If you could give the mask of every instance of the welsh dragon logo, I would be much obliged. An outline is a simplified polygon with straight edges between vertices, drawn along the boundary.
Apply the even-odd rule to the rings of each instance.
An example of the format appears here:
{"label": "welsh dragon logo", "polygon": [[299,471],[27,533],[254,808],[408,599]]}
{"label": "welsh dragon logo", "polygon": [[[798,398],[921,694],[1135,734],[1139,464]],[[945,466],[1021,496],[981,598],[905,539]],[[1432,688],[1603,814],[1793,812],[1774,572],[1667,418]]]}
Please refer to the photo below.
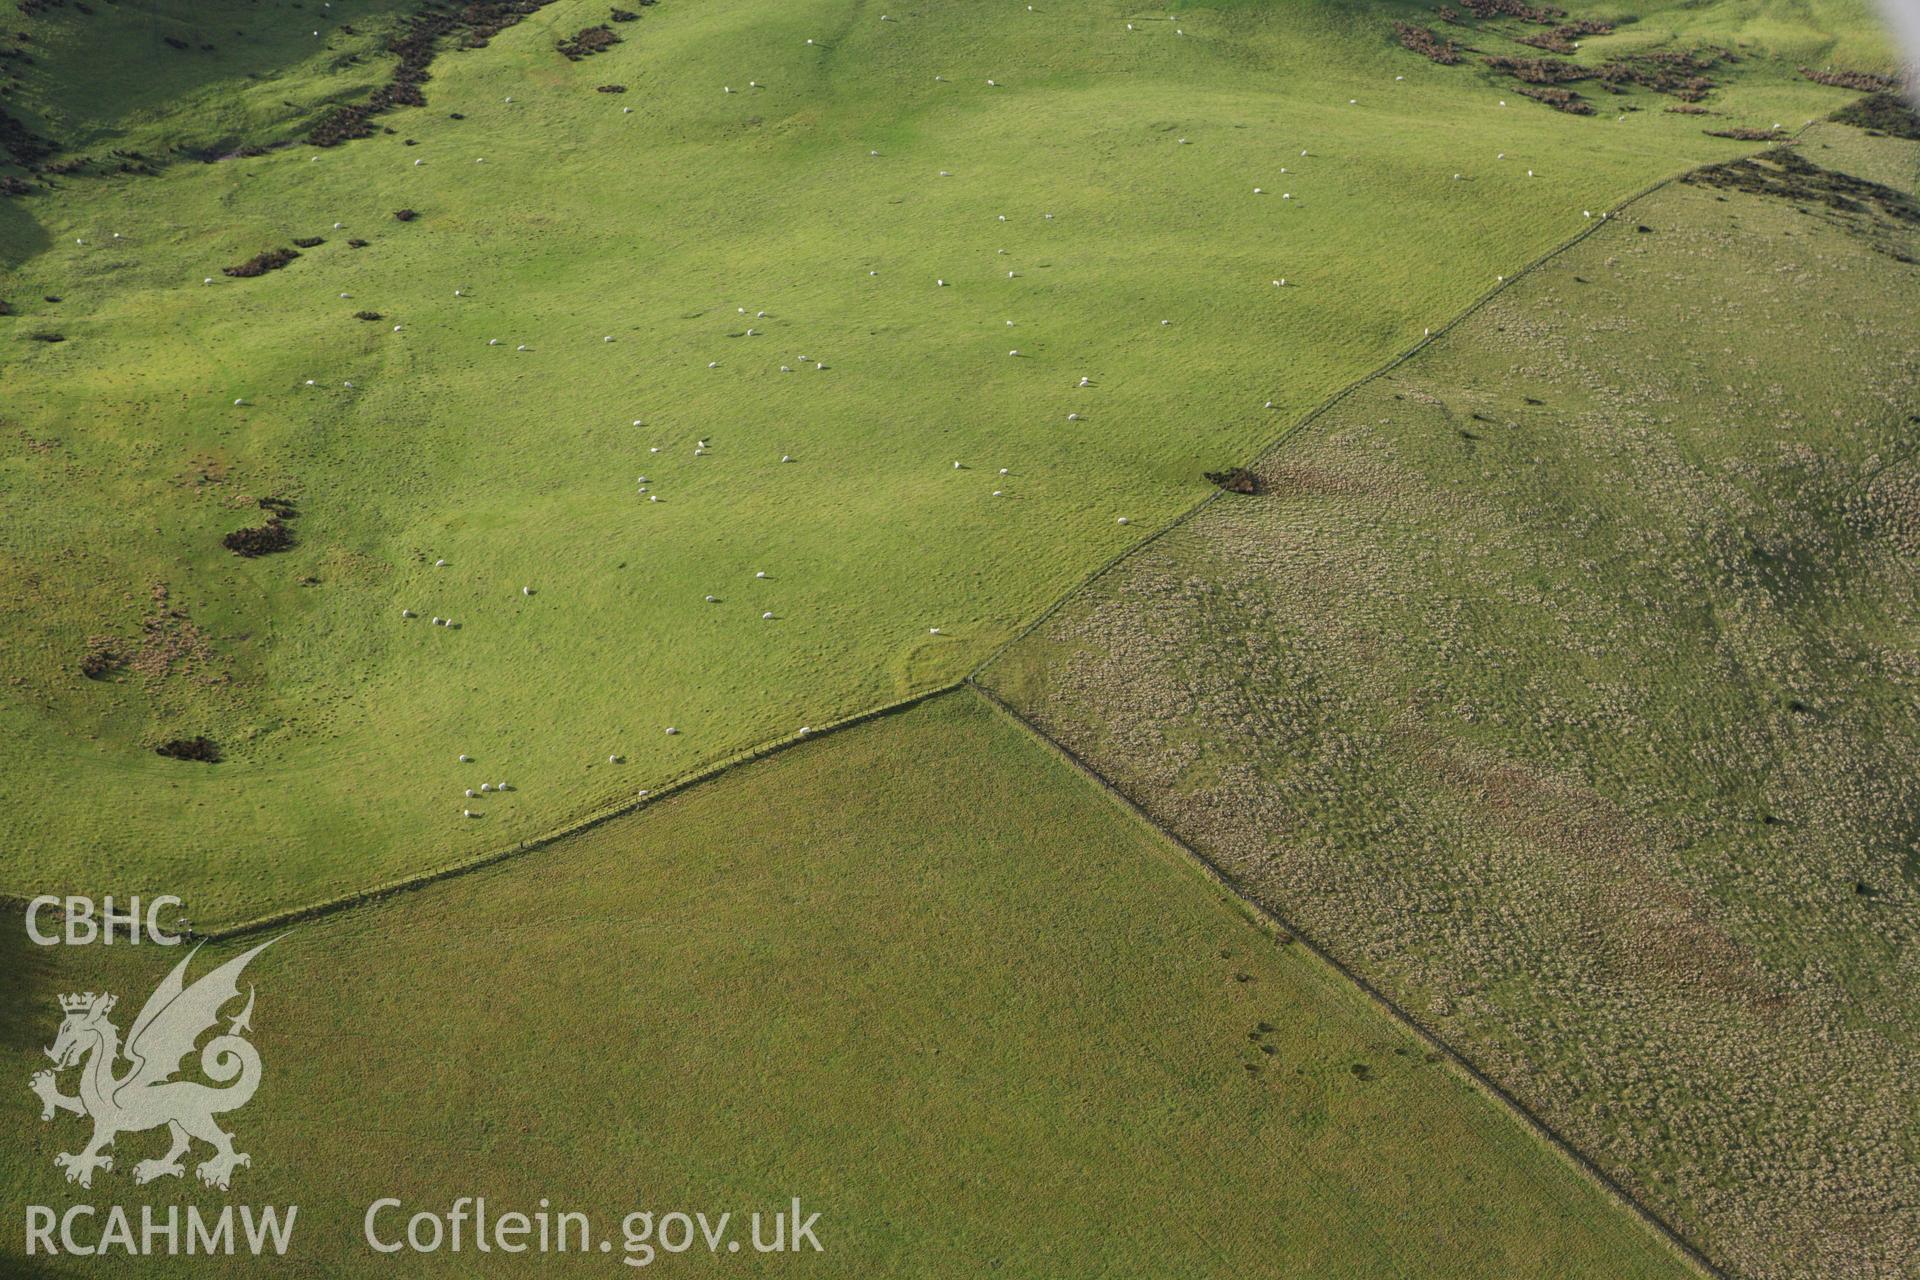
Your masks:
{"label": "welsh dragon logo", "polygon": [[[249,986],[245,1008],[200,1050],[200,1070],[220,1087],[173,1078],[204,1033],[219,1024],[221,1008],[239,996],[238,979],[248,963],[275,940],[269,940],[186,985],[185,974],[197,948],[180,962],[146,1001],[122,1045],[119,1030],[109,1018],[118,998],[108,993],[61,996],[64,1018],[54,1043],[46,1052],[56,1065],[33,1076],[29,1087],[43,1102],[42,1121],[51,1120],[59,1110],[93,1119],[93,1135],[83,1150],[54,1157],[69,1181],[90,1188],[95,1170],[113,1170],[113,1157],[103,1153],[119,1135],[167,1127],[172,1145],[163,1157],[139,1161],[133,1168],[136,1183],[185,1174],[182,1160],[195,1138],[213,1148],[213,1155],[196,1167],[204,1184],[226,1190],[236,1167],[250,1164],[250,1156],[234,1149],[233,1135],[221,1129],[214,1117],[243,1107],[253,1096],[262,1074],[259,1054],[246,1039],[255,1000]],[[55,1073],[79,1066],[78,1096],[60,1094]]]}

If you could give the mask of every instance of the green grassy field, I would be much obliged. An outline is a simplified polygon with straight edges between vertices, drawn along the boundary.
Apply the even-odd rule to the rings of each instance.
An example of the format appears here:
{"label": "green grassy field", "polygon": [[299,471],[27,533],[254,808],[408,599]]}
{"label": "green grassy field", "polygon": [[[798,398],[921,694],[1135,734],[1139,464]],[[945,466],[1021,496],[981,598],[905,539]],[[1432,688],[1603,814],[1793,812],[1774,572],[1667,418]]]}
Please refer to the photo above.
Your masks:
{"label": "green grassy field", "polygon": [[[1913,997],[1920,837],[1920,551],[1919,378],[1920,145],[1823,124],[1792,151],[1825,173],[1764,169],[1775,195],[1712,184],[1673,185],[1649,197],[1320,418],[1260,463],[1265,495],[1223,498],[1074,598],[985,679],[1265,902],[1425,1020],[1736,1275],[1827,1277],[1909,1275],[1920,1248],[1913,1079],[1920,1068],[1920,1003]],[[1873,196],[1841,186],[1832,169],[1901,185]]]}
{"label": "green grassy field", "polygon": [[[85,1193],[64,1184],[51,1158],[79,1141],[80,1121],[31,1122],[23,1086],[60,1019],[55,993],[78,986],[122,994],[121,1028],[178,954],[150,948],[36,950],[9,917],[8,984],[0,1044],[21,1116],[0,1129],[0,1199],[9,1204],[299,1204],[290,1274],[503,1275],[498,1256],[375,1257],[359,1240],[365,1206],[388,1194],[421,1209],[480,1192],[498,1212],[547,1198],[612,1232],[628,1210],[768,1210],[796,1196],[820,1213],[821,1256],[708,1260],[701,1252],[657,1260],[671,1274],[765,1270],[864,1276],[1588,1276],[1605,1279],[1690,1275],[1649,1231],[1302,948],[1277,942],[1155,835],[979,698],[964,690],[758,763],[515,862],[294,928],[250,967],[264,1084],[231,1124],[252,1160],[227,1195],[169,1181],[135,1189],[126,1173],[153,1136],[123,1138],[116,1167]],[[141,1275],[247,1274],[261,1263],[181,1261],[138,1266]],[[541,1258],[543,1273],[620,1274],[617,1254]],[[74,1267],[70,1274],[120,1273],[109,1258]],[[21,1237],[10,1228],[0,1249],[20,1263]]]}
{"label": "green grassy field", "polygon": [[[1739,49],[1702,119],[1637,90],[1584,120],[1526,101],[1473,66],[1435,66],[1392,42],[1403,4],[1247,3],[1153,12],[1117,5],[949,5],[889,14],[843,1],[662,0],[608,52],[572,64],[555,40],[605,17],[605,6],[563,0],[474,49],[438,58],[423,107],[378,118],[395,131],[326,151],[302,145],[211,165],[182,160],[149,177],[81,172],[0,209],[0,423],[0,634],[12,685],[0,706],[5,890],[164,886],[208,924],[325,897],[506,847],[760,743],[955,679],[1084,574],[1194,501],[1203,469],[1242,459],[1316,402],[1650,179],[1750,146],[1704,135],[1705,125],[1797,125],[1849,96],[1796,78],[1795,63],[1885,66],[1886,52],[1856,0],[1650,5],[1579,55],[1716,41]],[[378,78],[388,5],[288,11],[100,5],[13,20],[36,37],[3,108],[88,156],[293,139],[323,102],[353,98]],[[262,496],[296,503],[291,551],[244,561],[221,538],[263,520]],[[327,241],[256,280],[220,270],[298,236]],[[161,759],[155,745],[205,734],[221,746],[219,765]],[[104,680],[79,673],[89,653],[113,654]],[[1524,52],[1489,27],[1477,44]],[[514,790],[466,800],[483,779]]]}

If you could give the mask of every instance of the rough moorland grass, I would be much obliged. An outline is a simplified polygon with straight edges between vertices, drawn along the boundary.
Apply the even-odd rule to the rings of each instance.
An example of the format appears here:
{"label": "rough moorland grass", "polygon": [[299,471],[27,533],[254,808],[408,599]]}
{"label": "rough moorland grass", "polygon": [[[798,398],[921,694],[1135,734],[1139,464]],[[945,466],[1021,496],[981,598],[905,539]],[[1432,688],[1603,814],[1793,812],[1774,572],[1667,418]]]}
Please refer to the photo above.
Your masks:
{"label": "rough moorland grass", "polygon": [[[1819,1277],[1902,1275],[1920,1251],[1914,1117],[1920,901],[1920,467],[1919,225],[1887,214],[1818,176],[1767,166],[1781,197],[1745,193],[1755,175],[1666,188],[1530,277],[1412,360],[1351,397],[1259,465],[1265,496],[1222,499],[1088,590],[987,673],[987,681],[1229,872],[1246,892],[1298,923],[1482,1066],[1736,1274]],[[1813,164],[1914,177],[1920,146],[1823,125],[1796,152]]]}
{"label": "rough moorland grass", "polygon": [[[627,1209],[768,1210],[796,1195],[820,1213],[825,1256],[787,1259],[808,1275],[1505,1276],[1658,1277],[1687,1275],[1664,1243],[1307,953],[1264,934],[1166,844],[973,694],[960,692],[748,767],[546,853],[293,930],[250,969],[266,1083],[232,1123],[255,1164],[239,1171],[232,1200],[300,1204],[297,1275],[510,1275],[496,1257],[377,1258],[358,1242],[364,1206],[387,1194],[424,1208],[483,1193],[496,1213],[547,1197],[612,1229]],[[105,986],[122,994],[125,1021],[177,954],[145,949],[34,951],[8,916],[8,989],[0,1067],[22,1086],[58,1021],[57,991]],[[131,1137],[89,1194],[63,1184],[51,1158],[75,1142],[77,1121],[39,1126],[23,1088],[0,1142],[0,1204],[225,1202],[191,1185],[132,1186],[125,1171],[148,1151]],[[541,1273],[609,1275],[617,1259],[542,1258]],[[106,1273],[228,1274],[185,1259]],[[748,1264],[687,1256],[660,1266],[718,1275]]]}
{"label": "rough moorland grass", "polygon": [[[606,17],[605,4],[566,0],[433,67],[427,106],[379,118],[394,134],[136,176],[73,176],[51,193],[0,202],[0,292],[20,313],[0,321],[0,638],[11,683],[0,705],[7,890],[141,883],[181,892],[203,924],[319,898],[511,844],[743,748],[959,676],[1080,576],[1206,491],[1202,472],[1243,457],[1310,406],[1584,223],[1581,216],[1667,172],[1742,152],[1641,92],[1610,104],[1645,109],[1582,121],[1509,96],[1477,69],[1435,67],[1392,41],[1400,4],[1273,3],[1145,15],[1118,5],[940,5],[891,17],[838,1],[661,0],[607,52],[574,64],[554,41]],[[121,7],[60,8],[29,23],[60,27],[18,96],[92,155],[121,139],[153,155],[172,137],[293,136],[329,85],[328,60],[365,52],[381,13],[360,6],[349,39],[308,6],[279,44],[263,40],[257,81],[214,62],[169,115],[142,74],[152,50],[89,60],[90,23],[132,19]],[[1648,4],[1619,41],[1752,39],[1712,104],[1739,124],[1799,123],[1848,99],[1793,70],[1837,59],[1874,66],[1872,27],[1855,1],[1707,7]],[[288,550],[245,560],[222,545],[267,496],[298,503]],[[327,242],[257,279],[226,279],[221,268],[312,236]],[[215,766],[160,758],[157,743],[205,735],[222,748]],[[130,659],[112,679],[79,671],[100,645]],[[386,62],[370,55],[342,69],[342,88],[376,81]],[[515,789],[468,804],[483,778]]]}

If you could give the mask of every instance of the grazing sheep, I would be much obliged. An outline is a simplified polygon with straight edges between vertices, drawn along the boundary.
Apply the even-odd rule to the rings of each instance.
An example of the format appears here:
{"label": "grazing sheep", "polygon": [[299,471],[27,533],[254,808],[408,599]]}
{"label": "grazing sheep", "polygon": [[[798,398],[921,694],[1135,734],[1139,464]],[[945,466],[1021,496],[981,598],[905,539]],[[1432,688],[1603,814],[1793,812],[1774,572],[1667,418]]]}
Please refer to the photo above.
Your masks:
{"label": "grazing sheep", "polygon": [[486,782],[481,783],[480,791],[483,793],[491,793],[493,789],[493,784]]}
{"label": "grazing sheep", "polygon": [[414,611],[409,608],[403,608],[401,611],[401,617],[410,619],[417,616]]}
{"label": "grazing sheep", "polygon": [[478,793],[473,788],[466,788],[465,792],[466,798],[477,798]]}
{"label": "grazing sheep", "polygon": [[774,618],[774,614],[770,611],[761,614],[763,620],[771,620]]}
{"label": "grazing sheep", "polygon": [[529,597],[534,594],[533,588],[530,586],[523,586],[521,590],[523,595]]}
{"label": "grazing sheep", "polygon": [[472,758],[466,754],[462,753],[457,756],[459,762],[464,763],[471,762]]}
{"label": "grazing sheep", "polygon": [[1122,516],[1117,518],[1117,523],[1121,525],[1126,525],[1130,523],[1129,517]]}
{"label": "grazing sheep", "polygon": [[768,576],[765,571],[758,571],[754,574],[756,579],[766,579]]}
{"label": "grazing sheep", "polygon": [[470,809],[462,809],[463,817],[471,819],[478,818],[480,814]]}

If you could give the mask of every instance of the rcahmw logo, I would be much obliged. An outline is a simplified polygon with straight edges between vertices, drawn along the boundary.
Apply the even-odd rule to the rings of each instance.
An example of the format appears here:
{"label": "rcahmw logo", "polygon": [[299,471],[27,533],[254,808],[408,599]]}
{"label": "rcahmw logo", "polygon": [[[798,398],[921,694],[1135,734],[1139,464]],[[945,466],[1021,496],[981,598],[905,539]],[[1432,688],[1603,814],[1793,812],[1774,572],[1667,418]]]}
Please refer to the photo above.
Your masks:
{"label": "rcahmw logo", "polygon": [[[92,1121],[92,1135],[81,1149],[53,1157],[69,1183],[91,1189],[96,1173],[112,1173],[116,1157],[108,1152],[121,1136],[165,1128],[171,1141],[166,1151],[132,1165],[136,1184],[185,1176],[185,1158],[197,1141],[212,1150],[194,1169],[201,1184],[227,1191],[236,1170],[253,1162],[215,1118],[241,1109],[255,1094],[261,1078],[261,1058],[249,1040],[256,995],[250,985],[241,1010],[223,1017],[223,1010],[240,999],[239,979],[249,963],[276,940],[268,940],[187,984],[185,975],[199,948],[179,962],[146,1001],[123,1038],[112,1016],[117,996],[90,992],[60,996],[62,1018],[54,1043],[45,1051],[55,1067],[35,1073],[30,1082],[45,1123],[64,1112]],[[61,1213],[48,1206],[27,1206],[26,1253],[89,1255],[120,1250],[130,1253],[231,1253],[238,1245],[253,1253],[285,1252],[298,1210],[239,1206],[240,1237],[234,1234],[234,1205],[208,1217],[196,1206],[141,1207],[139,1231],[123,1206],[74,1205]],[[198,1072],[213,1083],[176,1077],[207,1031],[216,1031],[223,1019],[227,1025],[198,1049]],[[77,1071],[74,1094],[61,1092],[59,1072]]]}

